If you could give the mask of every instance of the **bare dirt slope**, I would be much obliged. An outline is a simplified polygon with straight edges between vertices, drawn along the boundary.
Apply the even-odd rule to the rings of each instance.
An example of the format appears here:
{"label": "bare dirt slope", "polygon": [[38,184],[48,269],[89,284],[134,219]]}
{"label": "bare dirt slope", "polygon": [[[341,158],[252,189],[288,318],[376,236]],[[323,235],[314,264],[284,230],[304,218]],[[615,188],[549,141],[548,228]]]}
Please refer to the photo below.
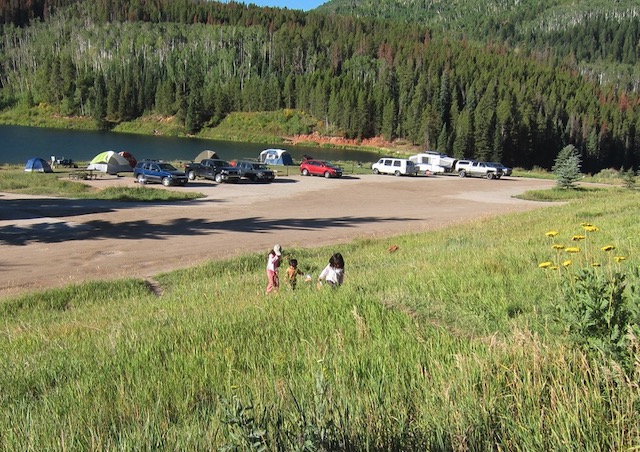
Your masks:
{"label": "bare dirt slope", "polygon": [[[276,242],[285,247],[313,247],[347,242],[357,237],[385,237],[407,232],[422,231],[503,213],[543,207],[545,204],[518,200],[511,197],[526,190],[551,187],[554,182],[534,179],[507,178],[497,181],[446,176],[409,178],[377,175],[349,176],[337,179],[298,176],[282,175],[272,184],[217,184],[206,181],[197,181],[176,189],[201,192],[207,195],[205,199],[181,203],[159,204],[124,203],[36,197],[0,193],[0,298],[35,290],[61,286],[88,280],[127,277],[147,278],[162,272],[195,265],[207,260],[224,258],[247,252],[262,251],[266,253]],[[106,177],[89,183],[102,188],[112,184],[135,185],[131,177]]]}

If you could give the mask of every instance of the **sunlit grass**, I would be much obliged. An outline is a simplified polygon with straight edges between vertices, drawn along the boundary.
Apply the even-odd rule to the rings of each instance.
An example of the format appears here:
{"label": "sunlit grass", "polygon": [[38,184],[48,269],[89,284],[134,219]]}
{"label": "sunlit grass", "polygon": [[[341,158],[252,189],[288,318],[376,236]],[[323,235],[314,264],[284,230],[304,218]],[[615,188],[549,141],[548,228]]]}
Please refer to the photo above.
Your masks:
{"label": "sunlit grass", "polygon": [[637,382],[626,380],[614,366],[591,360],[571,347],[557,313],[559,298],[550,272],[538,268],[549,240],[545,233],[585,222],[598,224],[615,242],[630,268],[638,265],[640,205],[633,192],[586,192],[585,198],[523,214],[513,214],[436,231],[381,239],[363,238],[344,245],[321,248],[287,248],[304,272],[316,276],[335,250],[346,256],[346,283],[338,290],[319,290],[302,282],[295,292],[285,286],[274,296],[265,296],[265,253],[261,252],[156,276],[164,294],[155,297],[142,281],[130,280],[87,284],[4,300],[0,305],[3,324],[0,336],[0,448],[12,450],[159,448],[164,449],[217,449],[226,445],[248,450],[248,436],[255,434],[269,450],[294,450],[307,440],[316,447],[337,450],[542,450],[569,449],[629,450],[640,446],[640,425],[636,420],[640,398]]}
{"label": "sunlit grass", "polygon": [[0,191],[20,194],[41,195],[85,199],[97,199],[117,201],[142,201],[146,202],[190,200],[204,197],[203,193],[183,192],[172,190],[157,189],[146,187],[108,187],[101,189],[95,188],[83,183],[65,179],[63,174],[55,173],[31,173],[13,169],[0,170]]}

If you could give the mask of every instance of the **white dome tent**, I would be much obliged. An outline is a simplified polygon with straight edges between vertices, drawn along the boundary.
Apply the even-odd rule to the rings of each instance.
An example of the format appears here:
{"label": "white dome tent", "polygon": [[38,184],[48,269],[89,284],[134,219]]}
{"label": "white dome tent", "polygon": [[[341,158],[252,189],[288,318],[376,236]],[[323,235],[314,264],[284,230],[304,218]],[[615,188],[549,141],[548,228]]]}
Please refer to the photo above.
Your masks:
{"label": "white dome tent", "polygon": [[131,165],[127,159],[114,151],[105,151],[95,156],[86,169],[98,171],[113,175],[117,175],[120,172],[128,172],[132,171]]}

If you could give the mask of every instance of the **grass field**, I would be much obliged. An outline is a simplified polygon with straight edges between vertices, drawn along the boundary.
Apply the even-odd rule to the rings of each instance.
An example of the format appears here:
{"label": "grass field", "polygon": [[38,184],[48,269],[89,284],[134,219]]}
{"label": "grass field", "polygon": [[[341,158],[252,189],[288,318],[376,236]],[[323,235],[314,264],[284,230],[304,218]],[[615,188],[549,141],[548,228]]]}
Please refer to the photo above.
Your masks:
{"label": "grass field", "polygon": [[[0,341],[0,450],[213,450],[637,450],[640,446],[640,365],[638,349],[631,350],[636,363],[630,370],[574,341],[562,309],[565,302],[559,281],[597,260],[601,265],[593,270],[605,274],[614,270],[628,274],[628,297],[638,306],[637,275],[640,234],[638,193],[629,189],[585,191],[563,205],[429,232],[374,240],[363,239],[335,248],[288,250],[305,272],[316,276],[334,251],[340,251],[346,259],[345,285],[337,290],[320,290],[301,282],[296,292],[285,286],[275,295],[265,296],[265,255],[254,254],[157,276],[154,291],[143,281],[94,282],[0,301],[1,328]],[[572,237],[582,232],[581,222],[598,226],[582,243],[582,258],[573,255],[574,267],[559,267],[565,252],[551,247],[548,231],[558,231],[553,243],[571,244]],[[600,249],[614,243],[619,262]],[[559,269],[539,268],[541,262],[551,262]]]}
{"label": "grass field", "polygon": [[155,190],[151,188],[142,186],[132,187],[110,187],[103,189],[97,189],[85,184],[67,179],[67,174],[59,172],[53,173],[27,173],[12,166],[0,167],[0,192],[8,192],[21,194],[55,196],[82,199],[98,199],[116,201],[139,201],[146,202],[169,201],[180,201],[201,198],[205,196],[201,193],[185,193],[167,190]]}

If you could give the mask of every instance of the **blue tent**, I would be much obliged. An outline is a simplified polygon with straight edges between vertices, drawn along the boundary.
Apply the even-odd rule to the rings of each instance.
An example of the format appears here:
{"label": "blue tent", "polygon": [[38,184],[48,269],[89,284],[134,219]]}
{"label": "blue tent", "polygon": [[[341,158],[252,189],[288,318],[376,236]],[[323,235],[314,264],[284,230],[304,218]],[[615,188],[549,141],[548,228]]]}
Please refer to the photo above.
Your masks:
{"label": "blue tent", "polygon": [[51,167],[49,163],[43,159],[35,157],[37,158],[30,158],[27,162],[25,166],[25,172],[42,172],[49,173],[53,172]]}
{"label": "blue tent", "polygon": [[295,165],[292,158],[288,151],[280,149],[266,149],[260,153],[259,161],[266,164],[281,165]]}

